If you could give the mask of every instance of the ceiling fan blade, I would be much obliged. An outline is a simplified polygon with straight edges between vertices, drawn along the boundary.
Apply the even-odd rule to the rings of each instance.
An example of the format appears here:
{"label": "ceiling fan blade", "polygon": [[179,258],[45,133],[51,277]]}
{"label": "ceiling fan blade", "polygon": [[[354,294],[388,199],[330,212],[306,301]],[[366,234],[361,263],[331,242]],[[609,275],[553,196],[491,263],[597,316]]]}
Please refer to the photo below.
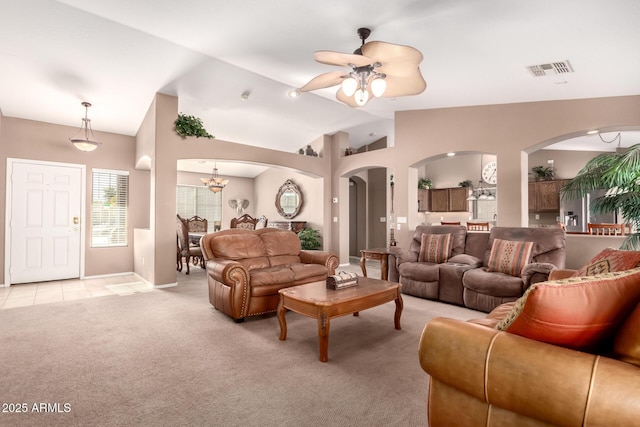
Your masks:
{"label": "ceiling fan blade", "polygon": [[356,66],[365,66],[371,64],[376,61],[366,56],[329,51],[316,51],[313,56],[317,62],[330,65],[349,66],[352,64]]}
{"label": "ceiling fan blade", "polygon": [[341,84],[343,80],[349,74],[344,71],[334,71],[332,72],[324,73],[317,76],[311,80],[300,89],[301,92],[305,92],[329,87],[334,86]]}
{"label": "ceiling fan blade", "polygon": [[[351,107],[356,108],[362,107],[355,102],[355,98],[352,96],[347,96],[342,89],[340,87],[336,94],[336,99]],[[369,97],[367,103],[374,97],[369,88],[367,86],[367,92],[369,93]]]}
{"label": "ceiling fan blade", "polygon": [[418,50],[410,46],[400,45],[385,42],[375,41],[374,41],[363,44],[362,49],[363,55],[381,63],[383,66],[387,64],[402,61],[409,61],[415,63],[416,66],[422,61],[423,57],[422,53]]}
{"label": "ceiling fan blade", "polygon": [[383,95],[386,98],[391,98],[403,96],[417,95],[425,91],[427,85],[418,68],[415,68],[412,74],[400,76],[391,76],[387,75],[385,79],[387,83],[386,89]]}

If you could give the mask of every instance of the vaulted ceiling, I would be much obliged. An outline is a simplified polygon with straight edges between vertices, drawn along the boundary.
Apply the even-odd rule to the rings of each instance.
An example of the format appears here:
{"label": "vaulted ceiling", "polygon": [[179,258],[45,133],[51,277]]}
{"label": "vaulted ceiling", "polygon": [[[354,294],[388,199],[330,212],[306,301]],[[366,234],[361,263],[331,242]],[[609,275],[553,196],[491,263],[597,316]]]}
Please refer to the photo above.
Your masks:
{"label": "vaulted ceiling", "polygon": [[[208,131],[223,140],[293,152],[324,134],[348,131],[354,148],[387,135],[392,142],[394,112],[404,110],[640,94],[640,57],[637,46],[640,35],[640,2],[633,0],[544,0],[521,2],[510,0],[397,0],[332,0],[305,2],[297,0],[240,0],[232,1],[204,0],[22,0],[0,4],[0,108],[4,115],[79,127],[84,111],[81,100],[94,104],[88,112],[95,129],[134,136],[156,92],[178,96],[180,111],[201,117]],[[291,99],[287,92],[303,85],[316,75],[339,68],[314,62],[313,51],[326,50],[350,53],[361,44],[355,30],[360,27],[372,28],[370,39],[412,46],[423,52],[424,59],[420,66],[428,89],[418,96],[375,99],[362,108],[349,108],[335,99],[336,88],[319,90]],[[574,72],[535,76],[528,67],[567,61]],[[241,100],[242,92],[248,92],[248,99]]]}

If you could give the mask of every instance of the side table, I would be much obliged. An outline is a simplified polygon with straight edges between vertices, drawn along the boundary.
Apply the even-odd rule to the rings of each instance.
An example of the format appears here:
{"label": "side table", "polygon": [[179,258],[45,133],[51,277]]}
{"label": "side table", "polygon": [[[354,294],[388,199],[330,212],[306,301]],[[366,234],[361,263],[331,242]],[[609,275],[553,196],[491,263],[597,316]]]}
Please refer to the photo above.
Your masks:
{"label": "side table", "polygon": [[364,277],[367,277],[366,267],[365,263],[367,259],[372,260],[379,260],[381,265],[381,280],[387,280],[388,276],[388,257],[389,253],[387,248],[375,248],[373,249],[361,249],[361,255],[360,264],[362,271]]}

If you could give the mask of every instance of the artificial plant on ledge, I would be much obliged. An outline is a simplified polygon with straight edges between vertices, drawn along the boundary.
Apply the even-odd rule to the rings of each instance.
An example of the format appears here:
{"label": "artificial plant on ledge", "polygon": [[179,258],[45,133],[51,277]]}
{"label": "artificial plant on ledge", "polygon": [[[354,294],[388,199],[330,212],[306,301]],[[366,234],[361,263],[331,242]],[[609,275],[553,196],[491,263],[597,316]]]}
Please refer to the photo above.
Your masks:
{"label": "artificial plant on ledge", "polygon": [[180,113],[174,123],[176,132],[179,135],[184,139],[188,136],[194,136],[197,138],[202,137],[212,139],[216,137],[208,133],[204,127],[201,119],[197,117]]}

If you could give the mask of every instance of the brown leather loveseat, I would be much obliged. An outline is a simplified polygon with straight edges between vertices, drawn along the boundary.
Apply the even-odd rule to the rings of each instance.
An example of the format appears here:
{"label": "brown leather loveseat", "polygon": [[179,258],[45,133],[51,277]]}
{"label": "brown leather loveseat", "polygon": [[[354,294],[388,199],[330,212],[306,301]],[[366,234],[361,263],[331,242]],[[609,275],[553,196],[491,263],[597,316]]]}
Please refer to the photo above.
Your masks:
{"label": "brown leather loveseat", "polygon": [[207,270],[210,303],[217,309],[232,317],[237,322],[242,322],[246,316],[258,315],[276,311],[279,301],[278,291],[283,288],[327,279],[327,275],[333,275],[338,265],[338,257],[331,252],[301,250],[300,240],[295,232],[272,228],[264,228],[259,230],[231,229],[204,235],[200,242]]}

